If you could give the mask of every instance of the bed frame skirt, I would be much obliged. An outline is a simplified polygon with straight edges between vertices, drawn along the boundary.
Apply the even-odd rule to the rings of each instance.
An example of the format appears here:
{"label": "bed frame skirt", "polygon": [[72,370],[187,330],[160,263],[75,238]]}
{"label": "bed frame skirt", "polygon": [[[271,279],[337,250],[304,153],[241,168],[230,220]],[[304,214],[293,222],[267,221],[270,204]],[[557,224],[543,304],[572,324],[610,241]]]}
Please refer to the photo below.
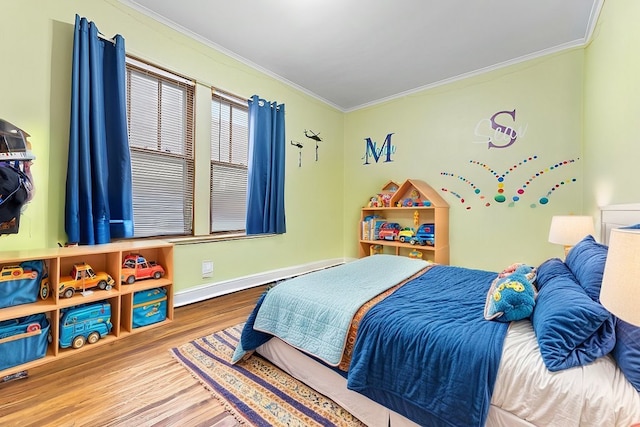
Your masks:
{"label": "bed frame skirt", "polygon": [[[272,339],[256,349],[258,353],[295,378],[303,382],[320,393],[332,399],[370,427],[419,427],[419,425],[399,414],[354,391],[347,389],[345,378],[322,364],[309,357],[277,338]],[[491,427],[533,427],[533,425],[498,407],[491,405],[488,416],[486,426]]]}

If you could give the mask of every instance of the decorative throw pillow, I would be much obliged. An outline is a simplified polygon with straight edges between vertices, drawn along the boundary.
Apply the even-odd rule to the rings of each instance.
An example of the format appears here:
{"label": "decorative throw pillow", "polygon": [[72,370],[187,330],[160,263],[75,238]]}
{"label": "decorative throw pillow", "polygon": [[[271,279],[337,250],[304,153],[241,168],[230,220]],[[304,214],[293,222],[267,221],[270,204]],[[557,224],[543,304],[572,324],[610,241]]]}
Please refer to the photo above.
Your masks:
{"label": "decorative throw pillow", "polygon": [[591,299],[598,302],[608,248],[607,246],[597,243],[593,237],[589,235],[575,245],[568,253],[565,263],[574,275],[580,285]]}
{"label": "decorative throw pillow", "polygon": [[498,278],[506,277],[514,273],[521,273],[533,284],[536,279],[536,268],[523,263],[514,263],[509,266],[500,273],[498,274]]}
{"label": "decorative throw pillow", "polygon": [[503,277],[498,277],[493,283],[488,293],[485,305],[484,317],[488,320],[496,320],[502,322],[507,322],[524,319],[528,317],[532,314],[535,303],[536,290],[525,274],[517,272]]}

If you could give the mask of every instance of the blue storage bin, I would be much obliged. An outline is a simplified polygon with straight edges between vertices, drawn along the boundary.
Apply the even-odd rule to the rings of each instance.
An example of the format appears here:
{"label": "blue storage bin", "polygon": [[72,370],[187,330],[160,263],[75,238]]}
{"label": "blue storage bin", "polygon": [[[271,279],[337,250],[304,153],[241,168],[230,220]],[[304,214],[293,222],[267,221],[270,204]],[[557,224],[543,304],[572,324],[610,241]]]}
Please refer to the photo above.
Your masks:
{"label": "blue storage bin", "polygon": [[40,291],[40,284],[43,278],[45,270],[45,263],[40,260],[24,261],[18,265],[5,266],[0,269],[0,308],[36,302]]}
{"label": "blue storage bin", "polygon": [[46,355],[50,325],[48,320],[44,314],[37,314],[21,318],[8,320],[0,322],[0,370],[2,370],[23,364],[27,362],[41,358]]}
{"label": "blue storage bin", "polygon": [[162,288],[155,288],[147,290],[135,292],[133,298],[133,328],[145,326],[165,320],[167,312],[167,300],[166,289]]}

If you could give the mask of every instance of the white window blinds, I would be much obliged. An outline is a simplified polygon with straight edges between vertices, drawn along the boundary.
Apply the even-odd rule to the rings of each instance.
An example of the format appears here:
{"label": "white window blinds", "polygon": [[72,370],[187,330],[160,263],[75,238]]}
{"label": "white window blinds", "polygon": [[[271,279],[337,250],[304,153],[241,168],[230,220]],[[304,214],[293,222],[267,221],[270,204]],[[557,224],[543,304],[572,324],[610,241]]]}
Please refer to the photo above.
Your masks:
{"label": "white window blinds", "polygon": [[246,222],[246,206],[248,135],[248,108],[247,101],[221,91],[214,90],[212,95],[211,122],[211,232],[244,231]]}
{"label": "white window blinds", "polygon": [[128,57],[127,62],[127,92],[129,139],[131,154],[133,189],[134,237],[139,237],[192,234],[193,211],[194,175],[193,140],[194,136],[194,83],[182,77]]}

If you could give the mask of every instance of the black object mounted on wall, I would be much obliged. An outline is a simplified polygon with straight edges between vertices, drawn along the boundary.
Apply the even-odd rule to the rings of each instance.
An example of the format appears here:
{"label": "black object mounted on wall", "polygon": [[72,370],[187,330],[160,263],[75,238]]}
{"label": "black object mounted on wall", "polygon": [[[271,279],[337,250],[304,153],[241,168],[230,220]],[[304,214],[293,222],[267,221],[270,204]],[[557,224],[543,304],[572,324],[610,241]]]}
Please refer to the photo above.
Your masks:
{"label": "black object mounted on wall", "polygon": [[301,167],[301,154],[303,146],[303,144],[296,142],[292,140],[291,143],[292,146],[298,147],[299,151],[299,167]]}
{"label": "black object mounted on wall", "polygon": [[7,161],[11,160],[24,161],[36,159],[30,151],[30,144],[26,139],[31,135],[14,125],[0,118],[0,161]]}
{"label": "black object mounted on wall", "polygon": [[309,131],[305,130],[304,135],[308,138],[313,139],[315,142],[315,160],[318,161],[318,146],[319,148],[318,142],[322,142],[322,140],[319,136],[320,132],[316,133],[310,130]]}
{"label": "black object mounted on wall", "polygon": [[16,234],[19,230],[20,214],[25,204],[30,201],[34,193],[34,188],[30,171],[31,161],[36,158],[30,151],[30,144],[27,139],[30,135],[16,126],[0,118],[0,234]]}

